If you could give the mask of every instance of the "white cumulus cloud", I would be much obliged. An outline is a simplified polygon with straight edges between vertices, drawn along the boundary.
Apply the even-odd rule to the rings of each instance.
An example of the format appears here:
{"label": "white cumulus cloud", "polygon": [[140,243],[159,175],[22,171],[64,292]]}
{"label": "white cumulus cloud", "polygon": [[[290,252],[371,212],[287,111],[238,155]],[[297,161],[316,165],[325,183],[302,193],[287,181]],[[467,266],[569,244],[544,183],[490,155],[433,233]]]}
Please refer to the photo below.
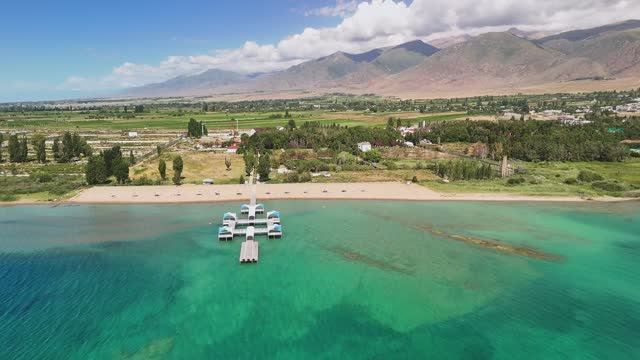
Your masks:
{"label": "white cumulus cloud", "polygon": [[334,27],[316,28],[306,28],[302,32],[288,36],[274,44],[258,44],[248,40],[240,48],[214,50],[206,54],[186,56],[170,56],[158,64],[145,64],[125,63],[115,68],[107,75],[96,78],[71,76],[60,88],[80,90],[112,89],[136,86],[163,81],[179,75],[195,74],[213,68],[245,73],[266,72],[280,70],[307,60],[327,55],[336,51],[359,52],[379,47],[389,46],[416,39],[429,39],[440,35],[465,33],[476,34],[481,32],[503,30],[515,26],[528,31],[558,31],[595,26],[640,17],[640,0],[415,0],[411,2],[391,0],[374,0],[357,2],[346,0],[338,0],[335,6],[310,10],[305,15],[342,16],[341,22]]}

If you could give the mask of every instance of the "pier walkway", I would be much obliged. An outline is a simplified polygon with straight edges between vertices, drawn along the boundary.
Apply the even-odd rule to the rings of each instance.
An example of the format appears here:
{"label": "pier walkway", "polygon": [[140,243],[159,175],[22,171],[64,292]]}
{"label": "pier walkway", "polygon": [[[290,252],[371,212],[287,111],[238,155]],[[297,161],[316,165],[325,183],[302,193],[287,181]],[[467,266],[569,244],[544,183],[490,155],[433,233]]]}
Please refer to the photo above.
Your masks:
{"label": "pier walkway", "polygon": [[240,263],[257,263],[259,258],[259,243],[256,241],[255,236],[266,236],[269,238],[280,238],[283,234],[280,222],[280,213],[277,211],[272,211],[266,212],[266,217],[262,217],[258,218],[257,215],[263,215],[265,211],[264,205],[256,203],[256,186],[253,182],[253,177],[250,177],[248,186],[250,187],[250,203],[241,205],[240,214],[247,217],[244,219],[239,219],[236,213],[227,212],[223,216],[222,226],[218,230],[218,239],[222,241],[230,241],[237,236],[244,236],[245,238],[241,245],[239,260]]}

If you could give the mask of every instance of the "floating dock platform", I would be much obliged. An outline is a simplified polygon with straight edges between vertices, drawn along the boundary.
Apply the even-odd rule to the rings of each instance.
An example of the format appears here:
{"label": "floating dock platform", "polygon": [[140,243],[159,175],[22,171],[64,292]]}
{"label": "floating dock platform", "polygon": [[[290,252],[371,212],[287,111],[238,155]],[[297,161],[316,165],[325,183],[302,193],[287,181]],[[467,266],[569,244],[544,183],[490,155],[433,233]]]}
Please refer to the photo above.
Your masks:
{"label": "floating dock platform", "polygon": [[241,263],[257,263],[259,258],[259,242],[252,240],[249,240],[242,242],[241,247],[239,261]]}
{"label": "floating dock platform", "polygon": [[[255,195],[255,185],[253,185],[252,192],[251,203],[242,205],[240,209],[240,214],[247,217],[241,220],[236,213],[228,212],[223,215],[222,225],[218,230],[218,239],[221,241],[230,241],[237,236],[244,236],[246,240],[242,242],[240,251],[239,262],[243,264],[250,263],[257,263],[259,259],[259,244],[255,237],[258,236],[266,236],[269,238],[280,238],[284,235],[280,221],[280,212],[276,211],[269,211],[267,212],[262,204],[256,204]],[[264,215],[266,211],[266,216],[258,218],[256,215]]]}

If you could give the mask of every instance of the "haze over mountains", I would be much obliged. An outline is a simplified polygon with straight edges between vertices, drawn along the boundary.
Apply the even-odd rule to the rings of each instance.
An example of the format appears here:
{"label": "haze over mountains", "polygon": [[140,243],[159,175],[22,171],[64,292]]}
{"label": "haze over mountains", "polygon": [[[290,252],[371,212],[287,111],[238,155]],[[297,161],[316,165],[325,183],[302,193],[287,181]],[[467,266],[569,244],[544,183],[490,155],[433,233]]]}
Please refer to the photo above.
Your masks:
{"label": "haze over mountains", "polygon": [[504,32],[488,33],[473,37],[461,36],[434,41],[440,48],[418,40],[392,47],[376,49],[360,54],[337,52],[328,56],[305,62],[282,71],[264,74],[245,75],[214,68],[194,76],[182,76],[160,83],[130,89],[119,95],[129,97],[211,96],[269,97],[281,94],[318,94],[334,92],[365,93],[406,97],[463,96],[499,93],[587,90],[640,87],[640,20],[630,20],[625,22],[589,29],[573,31],[543,37],[541,33],[529,33],[515,29]]}

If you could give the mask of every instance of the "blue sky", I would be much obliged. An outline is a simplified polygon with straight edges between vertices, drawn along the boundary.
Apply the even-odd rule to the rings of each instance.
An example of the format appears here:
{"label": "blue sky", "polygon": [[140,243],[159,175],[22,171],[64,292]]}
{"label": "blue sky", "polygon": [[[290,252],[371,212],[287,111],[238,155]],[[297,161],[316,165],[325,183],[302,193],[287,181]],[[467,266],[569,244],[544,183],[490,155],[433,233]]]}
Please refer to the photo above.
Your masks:
{"label": "blue sky", "polygon": [[125,62],[146,63],[158,63],[169,55],[196,54],[216,49],[237,48],[247,40],[263,43],[272,43],[289,34],[301,31],[307,26],[332,26],[340,20],[334,17],[304,16],[304,10],[324,6],[332,1],[296,1],[286,0],[272,1],[250,0],[228,2],[187,0],[171,2],[141,0],[129,1],[60,1],[8,0],[3,2],[0,26],[0,43],[4,49],[0,58],[0,101],[8,101],[59,98],[78,95],[75,91],[55,89],[71,75],[98,76]]}
{"label": "blue sky", "polygon": [[109,95],[128,87],[163,81],[179,75],[195,74],[212,68],[247,73],[281,70],[298,63],[339,51],[358,52],[418,39],[429,41],[434,38],[503,30],[515,26],[523,30],[538,31],[559,31],[589,27],[640,17],[640,0],[500,0],[247,0],[225,1],[204,0],[162,1],[136,0],[125,1],[57,0],[2,0],[0,24],[0,102],[59,99]]}

